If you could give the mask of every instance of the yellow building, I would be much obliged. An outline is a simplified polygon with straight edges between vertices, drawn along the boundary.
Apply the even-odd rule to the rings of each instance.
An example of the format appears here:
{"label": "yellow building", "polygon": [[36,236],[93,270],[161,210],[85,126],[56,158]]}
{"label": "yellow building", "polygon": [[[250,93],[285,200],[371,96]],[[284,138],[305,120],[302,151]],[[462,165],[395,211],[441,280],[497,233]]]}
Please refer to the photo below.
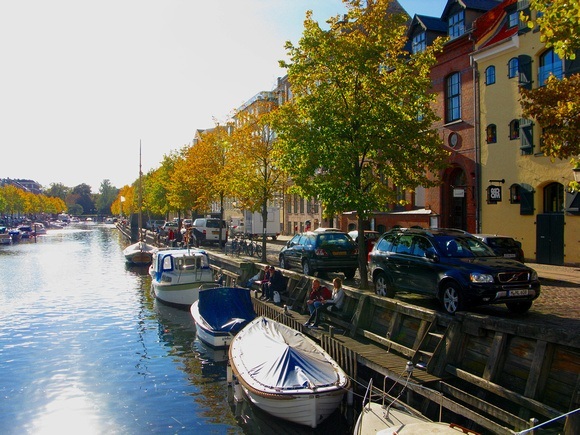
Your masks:
{"label": "yellow building", "polygon": [[570,162],[560,160],[552,161],[540,151],[541,126],[533,120],[523,119],[520,103],[520,87],[533,88],[541,86],[550,73],[560,78],[576,71],[572,63],[563,61],[550,49],[546,49],[540,41],[540,33],[535,29],[529,30],[519,20],[519,14],[527,5],[526,1],[507,0],[477,20],[475,24],[476,49],[472,55],[472,61],[476,70],[478,98],[474,104],[479,112],[479,124],[476,128],[479,154],[481,197],[481,232],[512,236],[522,243],[526,261],[550,264],[580,264],[580,195],[576,192],[569,192],[567,186],[573,175]]}

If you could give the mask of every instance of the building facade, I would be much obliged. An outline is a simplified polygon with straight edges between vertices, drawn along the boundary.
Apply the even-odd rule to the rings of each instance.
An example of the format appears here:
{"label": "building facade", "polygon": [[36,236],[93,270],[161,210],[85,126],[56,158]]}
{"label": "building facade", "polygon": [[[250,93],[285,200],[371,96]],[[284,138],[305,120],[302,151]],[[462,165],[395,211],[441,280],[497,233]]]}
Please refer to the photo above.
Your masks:
{"label": "building facade", "polygon": [[573,178],[569,161],[558,160],[552,161],[541,152],[540,145],[541,126],[533,120],[521,118],[520,89],[541,87],[550,73],[560,78],[580,71],[577,65],[563,60],[541,43],[539,29],[530,29],[518,20],[521,12],[535,14],[527,9],[527,1],[505,0],[499,6],[476,21],[476,47],[471,57],[477,72],[477,86],[479,98],[479,121],[481,126],[478,138],[480,153],[482,202],[481,206],[482,232],[510,235],[521,242],[526,259],[548,264],[580,264],[580,221],[578,192],[567,192],[567,184]]}

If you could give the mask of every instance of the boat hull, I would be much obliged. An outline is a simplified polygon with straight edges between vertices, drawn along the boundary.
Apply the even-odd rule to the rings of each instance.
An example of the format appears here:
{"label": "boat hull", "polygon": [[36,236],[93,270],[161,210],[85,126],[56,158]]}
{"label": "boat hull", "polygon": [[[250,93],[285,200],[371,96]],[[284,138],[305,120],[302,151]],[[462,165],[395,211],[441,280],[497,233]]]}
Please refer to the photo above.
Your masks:
{"label": "boat hull", "polygon": [[152,285],[155,297],[166,304],[182,307],[190,307],[199,297],[200,290],[215,287],[216,283],[212,281],[197,281],[180,284],[174,284],[170,285],[154,282]]}
{"label": "boat hull", "polygon": [[154,252],[155,252],[156,248],[147,244],[143,242],[138,242],[131,245],[124,249],[123,253],[127,264],[138,266],[145,266],[151,264]]}
{"label": "boat hull", "polygon": [[258,317],[237,334],[231,344],[229,350],[230,362],[234,376],[251,402],[261,409],[276,417],[295,423],[315,428],[332,414],[338,407],[350,385],[348,378],[344,372],[332,358],[318,345],[298,331],[270,319]]}

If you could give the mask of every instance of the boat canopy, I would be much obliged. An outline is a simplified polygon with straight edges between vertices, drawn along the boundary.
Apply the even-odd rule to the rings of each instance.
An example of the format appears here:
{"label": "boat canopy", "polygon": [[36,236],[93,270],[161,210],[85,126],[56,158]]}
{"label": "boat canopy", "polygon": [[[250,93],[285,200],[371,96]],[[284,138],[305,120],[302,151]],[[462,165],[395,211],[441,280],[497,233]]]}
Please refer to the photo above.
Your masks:
{"label": "boat canopy", "polygon": [[292,390],[300,388],[306,388],[313,389],[336,385],[340,382],[339,373],[320,347],[315,345],[301,333],[282,324],[264,317],[260,317],[243,329],[243,338],[239,340],[240,350],[240,359],[250,376],[257,382],[264,386],[281,390]]}
{"label": "boat canopy", "polygon": [[219,332],[229,332],[236,333],[256,317],[253,307],[249,289],[238,287],[217,287],[210,289],[200,291],[199,297],[198,308],[200,315],[213,330]]}

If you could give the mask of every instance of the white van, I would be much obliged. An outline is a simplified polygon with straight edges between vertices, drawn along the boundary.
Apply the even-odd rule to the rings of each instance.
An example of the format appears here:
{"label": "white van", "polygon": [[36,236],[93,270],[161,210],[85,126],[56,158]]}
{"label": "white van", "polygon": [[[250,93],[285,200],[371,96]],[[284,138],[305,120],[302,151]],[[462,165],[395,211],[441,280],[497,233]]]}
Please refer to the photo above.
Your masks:
{"label": "white van", "polygon": [[[220,219],[216,218],[196,218],[193,223],[193,234],[195,239],[195,243],[197,246],[210,243],[219,243],[220,233]],[[221,222],[221,234],[222,248],[226,244],[228,236],[226,223],[223,219]]]}

